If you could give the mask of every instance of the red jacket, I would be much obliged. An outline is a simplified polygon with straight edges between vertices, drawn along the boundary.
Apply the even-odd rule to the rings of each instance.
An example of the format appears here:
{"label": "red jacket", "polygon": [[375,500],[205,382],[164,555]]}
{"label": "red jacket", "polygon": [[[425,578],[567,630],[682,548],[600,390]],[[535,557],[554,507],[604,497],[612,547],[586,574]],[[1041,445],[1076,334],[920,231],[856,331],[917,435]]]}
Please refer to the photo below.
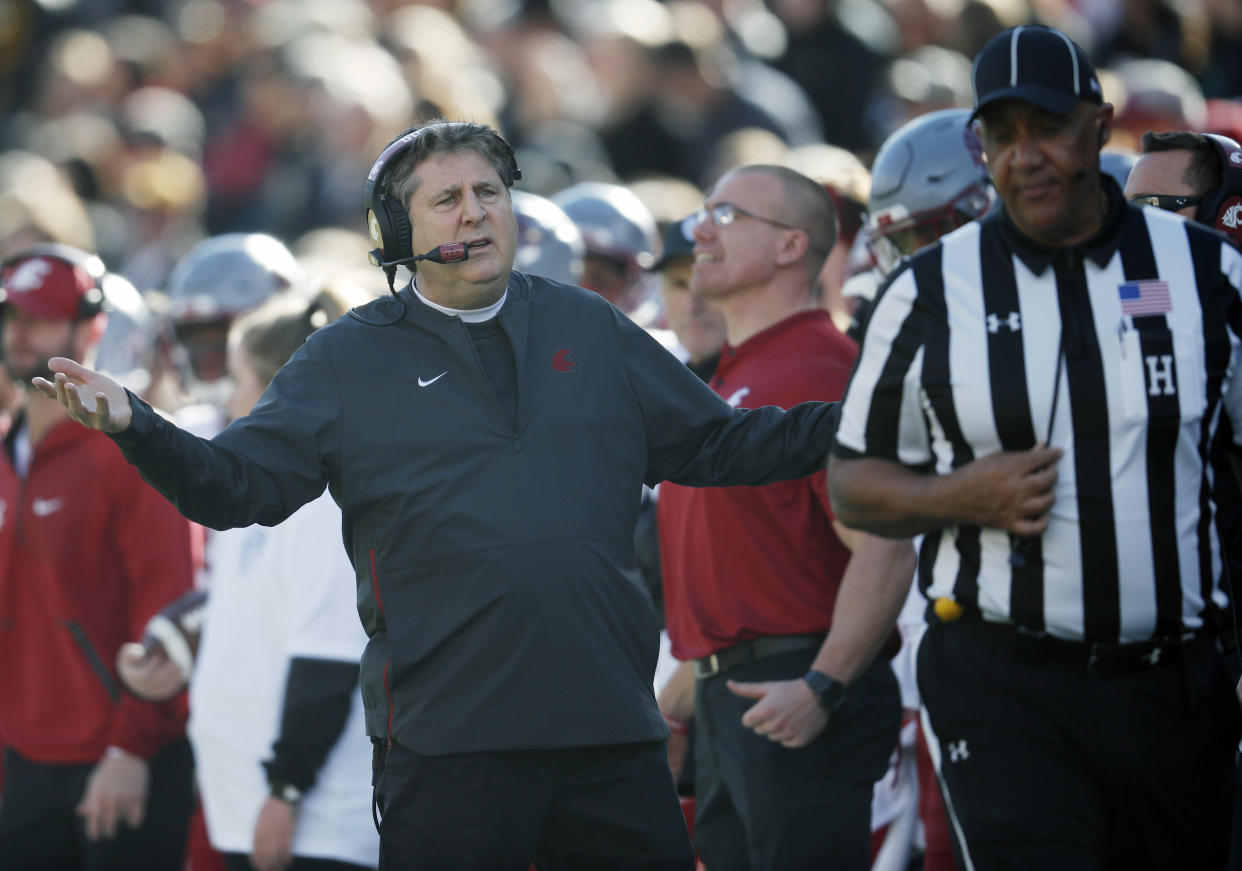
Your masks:
{"label": "red jacket", "polygon": [[[680,660],[703,657],[744,640],[769,635],[827,632],[843,571],[850,554],[833,529],[824,471],[810,476],[757,487],[697,488],[661,483],[657,506],[667,626],[674,656]],[[735,347],[725,346],[711,386],[734,407],[755,408],[769,404],[787,408],[807,400],[836,401],[842,397],[856,353],[856,344],[837,330],[826,311],[812,309],[784,319]]]}
{"label": "red jacket", "polygon": [[150,616],[192,588],[196,531],[164,498],[146,484],[108,437],[67,420],[55,426],[35,448],[26,481],[19,480],[7,452],[0,465],[0,741],[30,760],[48,763],[83,763],[98,760],[110,745],[147,757],[184,733],[186,705],[182,695],[161,704],[146,703],[119,689],[114,660],[122,642],[140,637]]}

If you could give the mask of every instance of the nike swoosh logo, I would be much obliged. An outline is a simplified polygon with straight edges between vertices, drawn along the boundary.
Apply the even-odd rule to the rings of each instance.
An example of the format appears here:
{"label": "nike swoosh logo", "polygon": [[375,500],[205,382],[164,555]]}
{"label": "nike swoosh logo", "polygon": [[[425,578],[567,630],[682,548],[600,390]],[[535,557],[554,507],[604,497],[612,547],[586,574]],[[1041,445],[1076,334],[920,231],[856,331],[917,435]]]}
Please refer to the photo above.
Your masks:
{"label": "nike swoosh logo", "polygon": [[725,400],[731,408],[737,408],[745,397],[751,392],[749,387],[743,387],[735,392]]}
{"label": "nike swoosh logo", "polygon": [[429,386],[447,374],[447,370],[428,380],[425,380],[419,376],[418,380],[418,387],[424,387]]}
{"label": "nike swoosh logo", "polygon": [[63,507],[62,499],[56,498],[50,499],[35,499],[32,503],[32,508],[33,512],[36,516],[43,517],[51,514]]}

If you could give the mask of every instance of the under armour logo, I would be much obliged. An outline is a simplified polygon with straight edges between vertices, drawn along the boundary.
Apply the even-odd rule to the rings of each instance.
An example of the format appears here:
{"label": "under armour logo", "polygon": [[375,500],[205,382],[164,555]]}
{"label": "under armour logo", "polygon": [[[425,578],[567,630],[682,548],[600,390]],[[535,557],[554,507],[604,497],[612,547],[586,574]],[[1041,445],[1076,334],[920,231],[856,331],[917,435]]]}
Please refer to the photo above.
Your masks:
{"label": "under armour logo", "polygon": [[1015,311],[1011,311],[1003,320],[996,314],[988,314],[986,320],[988,332],[994,334],[999,332],[1002,326],[1007,328],[1012,332],[1018,332],[1021,328],[1021,318],[1019,313]]}
{"label": "under armour logo", "polygon": [[1176,393],[1173,374],[1173,356],[1167,355],[1149,355],[1144,357],[1147,369],[1149,386],[1148,396],[1172,395]]}
{"label": "under armour logo", "polygon": [[955,742],[949,742],[947,746],[950,762],[955,762],[963,761],[969,758],[969,753],[966,740],[963,739]]}
{"label": "under armour logo", "polygon": [[573,349],[569,348],[560,348],[554,354],[552,360],[552,367],[555,372],[562,373],[572,373],[576,371],[576,364]]}
{"label": "under armour logo", "polygon": [[1221,223],[1225,226],[1231,229],[1236,229],[1242,221],[1242,204],[1234,204],[1221,216]]}

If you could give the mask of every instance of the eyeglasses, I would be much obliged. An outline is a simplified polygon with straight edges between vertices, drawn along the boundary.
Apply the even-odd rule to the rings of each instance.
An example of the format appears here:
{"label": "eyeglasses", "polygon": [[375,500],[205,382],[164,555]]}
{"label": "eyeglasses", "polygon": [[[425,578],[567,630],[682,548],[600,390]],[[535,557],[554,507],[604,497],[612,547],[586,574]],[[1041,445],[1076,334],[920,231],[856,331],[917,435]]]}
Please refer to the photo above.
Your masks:
{"label": "eyeglasses", "polygon": [[1197,206],[1202,200],[1203,196],[1187,196],[1152,194],[1144,194],[1131,197],[1129,201],[1134,204],[1154,206],[1162,210],[1175,211],[1192,206]]}
{"label": "eyeglasses", "polygon": [[711,207],[702,209],[685,219],[683,223],[683,229],[688,235],[705,222],[710,222],[714,225],[722,227],[730,225],[740,216],[770,224],[784,229],[795,230],[800,228],[752,213],[731,203],[724,202]]}

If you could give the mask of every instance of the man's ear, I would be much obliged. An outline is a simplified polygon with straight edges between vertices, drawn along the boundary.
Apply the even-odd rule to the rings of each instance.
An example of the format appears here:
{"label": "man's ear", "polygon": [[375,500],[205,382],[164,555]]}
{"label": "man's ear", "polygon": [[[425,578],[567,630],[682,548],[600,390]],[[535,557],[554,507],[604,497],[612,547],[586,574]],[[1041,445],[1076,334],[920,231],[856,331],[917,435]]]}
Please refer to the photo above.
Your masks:
{"label": "man's ear", "polygon": [[775,261],[777,266],[787,266],[800,261],[806,256],[810,246],[809,234],[806,230],[797,229],[786,232],[784,240],[776,254]]}
{"label": "man's ear", "polygon": [[1114,121],[1114,108],[1110,103],[1105,103],[1101,105],[1098,116],[1098,147],[1101,148],[1110,140]]}

